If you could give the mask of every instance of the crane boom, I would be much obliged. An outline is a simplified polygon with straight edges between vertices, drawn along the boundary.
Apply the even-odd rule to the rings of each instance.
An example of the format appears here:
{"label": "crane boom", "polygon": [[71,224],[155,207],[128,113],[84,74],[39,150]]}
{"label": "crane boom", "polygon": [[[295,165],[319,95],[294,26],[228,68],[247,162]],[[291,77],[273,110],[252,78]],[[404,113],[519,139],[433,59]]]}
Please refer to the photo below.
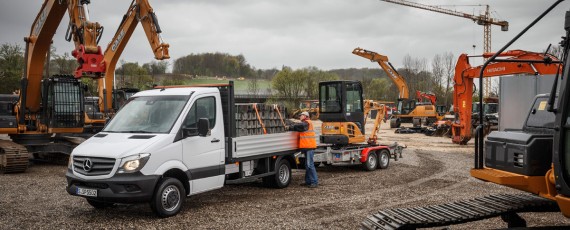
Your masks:
{"label": "crane boom", "polygon": [[[490,12],[489,5],[485,5],[486,9],[484,14],[474,15],[466,13],[434,6],[417,3],[404,0],[380,0],[387,2],[407,6],[421,9],[445,14],[469,19],[473,20],[476,24],[484,26],[484,30],[483,49],[485,53],[491,52],[491,25],[496,25],[501,27],[501,31],[508,31],[509,22],[503,21],[491,17]],[[485,79],[485,84],[484,89],[485,97],[487,97],[491,89],[491,82],[489,79]]]}
{"label": "crane boom", "polygon": [[411,2],[404,0],[380,0],[382,1],[411,7],[437,12],[454,16],[461,17],[473,20],[475,22],[479,25],[488,25],[486,24],[501,26],[501,31],[508,31],[508,21],[500,21],[494,18],[490,18],[487,14],[475,15],[470,14],[453,10],[443,8],[436,6],[424,5],[419,3]]}

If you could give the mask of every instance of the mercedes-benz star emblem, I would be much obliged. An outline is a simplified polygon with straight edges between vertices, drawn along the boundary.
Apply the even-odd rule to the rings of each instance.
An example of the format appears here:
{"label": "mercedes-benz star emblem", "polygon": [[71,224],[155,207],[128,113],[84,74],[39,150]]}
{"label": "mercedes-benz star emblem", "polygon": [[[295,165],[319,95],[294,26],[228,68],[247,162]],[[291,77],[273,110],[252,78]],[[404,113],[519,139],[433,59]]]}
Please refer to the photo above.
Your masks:
{"label": "mercedes-benz star emblem", "polygon": [[87,172],[91,171],[92,167],[93,167],[93,163],[90,159],[86,159],[85,161],[84,159],[83,165],[83,169]]}

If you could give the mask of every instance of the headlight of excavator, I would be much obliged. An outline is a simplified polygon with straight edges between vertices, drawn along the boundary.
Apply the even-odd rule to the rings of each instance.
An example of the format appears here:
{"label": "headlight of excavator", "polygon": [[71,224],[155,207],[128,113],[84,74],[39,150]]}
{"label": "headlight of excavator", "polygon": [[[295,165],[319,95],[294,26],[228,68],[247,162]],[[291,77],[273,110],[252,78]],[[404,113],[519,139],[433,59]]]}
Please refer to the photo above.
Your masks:
{"label": "headlight of excavator", "polygon": [[121,160],[120,167],[118,170],[118,173],[131,173],[136,172],[143,168],[144,166],[148,161],[150,157],[150,154],[146,153],[142,154],[140,154],[127,157],[126,157]]}

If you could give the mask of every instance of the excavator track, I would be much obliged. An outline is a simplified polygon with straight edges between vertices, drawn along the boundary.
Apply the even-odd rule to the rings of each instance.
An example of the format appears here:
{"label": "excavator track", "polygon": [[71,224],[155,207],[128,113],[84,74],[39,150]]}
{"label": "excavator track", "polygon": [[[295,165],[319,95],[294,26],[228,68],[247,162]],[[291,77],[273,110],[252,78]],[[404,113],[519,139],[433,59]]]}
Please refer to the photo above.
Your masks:
{"label": "excavator track", "polygon": [[556,212],[560,211],[555,201],[529,194],[501,194],[483,197],[470,200],[438,205],[424,207],[402,208],[382,210],[366,218],[361,224],[361,229],[373,229],[377,230],[384,229],[411,229],[444,226],[469,222],[500,216],[509,224],[509,227],[526,227],[526,222],[515,213],[520,212]]}
{"label": "excavator track", "polygon": [[0,140],[0,174],[11,173],[17,173],[24,172],[27,170],[29,163],[29,155],[27,150],[24,146],[5,140]]}

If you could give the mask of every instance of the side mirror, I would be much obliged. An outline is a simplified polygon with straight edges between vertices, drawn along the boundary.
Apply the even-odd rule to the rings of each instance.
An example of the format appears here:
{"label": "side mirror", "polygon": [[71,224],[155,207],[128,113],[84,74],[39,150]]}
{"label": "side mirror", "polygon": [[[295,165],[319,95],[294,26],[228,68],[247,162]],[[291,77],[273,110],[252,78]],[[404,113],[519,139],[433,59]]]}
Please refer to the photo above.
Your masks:
{"label": "side mirror", "polygon": [[209,126],[209,120],[206,118],[200,118],[198,122],[198,135],[203,137],[208,136],[210,131]]}

